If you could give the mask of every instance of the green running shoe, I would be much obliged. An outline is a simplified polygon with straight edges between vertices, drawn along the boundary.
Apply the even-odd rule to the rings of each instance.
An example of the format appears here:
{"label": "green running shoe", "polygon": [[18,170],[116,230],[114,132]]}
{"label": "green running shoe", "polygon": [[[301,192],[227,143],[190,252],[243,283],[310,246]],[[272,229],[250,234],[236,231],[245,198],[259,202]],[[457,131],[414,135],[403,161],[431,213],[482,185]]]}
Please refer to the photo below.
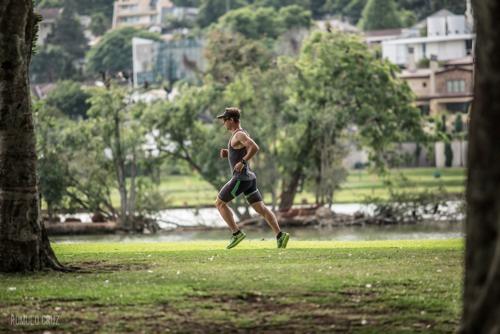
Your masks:
{"label": "green running shoe", "polygon": [[229,249],[230,249],[238,245],[246,236],[246,235],[244,232],[240,231],[241,232],[236,235],[233,235],[231,238],[230,242],[226,248]]}
{"label": "green running shoe", "polygon": [[290,236],[289,233],[283,232],[282,233],[281,238],[277,239],[277,247],[280,248],[286,248]]}

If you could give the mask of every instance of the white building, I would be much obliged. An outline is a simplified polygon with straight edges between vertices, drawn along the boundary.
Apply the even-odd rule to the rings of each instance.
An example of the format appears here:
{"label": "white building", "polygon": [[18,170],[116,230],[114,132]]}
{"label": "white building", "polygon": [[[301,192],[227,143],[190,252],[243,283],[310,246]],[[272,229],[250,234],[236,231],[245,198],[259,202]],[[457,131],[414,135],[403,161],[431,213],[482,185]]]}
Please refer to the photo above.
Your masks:
{"label": "white building", "polygon": [[38,30],[39,28],[38,34],[37,45],[44,45],[45,41],[47,37],[52,31],[56,21],[62,14],[62,8],[43,8],[41,9],[37,9],[37,11],[41,16],[43,20],[39,23]]}
{"label": "white building", "polygon": [[205,59],[203,53],[203,41],[196,39],[191,39],[187,38],[183,39],[158,42],[147,39],[134,37],[132,40],[133,68],[134,86],[157,83],[164,81],[173,82],[180,80],[194,81],[198,80],[198,76],[205,68]]}
{"label": "white building", "polygon": [[454,15],[448,11],[441,11],[427,18],[425,25],[426,29],[426,36],[418,37],[400,37],[388,40],[382,41],[382,49],[383,57],[398,65],[403,66],[408,65],[411,52],[413,51],[413,57],[412,61],[418,62],[422,59],[430,59],[431,55],[436,55],[438,61],[447,61],[461,58],[472,55],[475,35],[471,33],[471,28],[467,22],[464,15]]}
{"label": "white building", "polygon": [[143,27],[147,28],[153,26],[161,24],[161,14],[164,12],[165,8],[171,8],[173,5],[170,0],[118,0],[114,2],[114,6],[112,28],[114,29],[120,27],[128,26]]}

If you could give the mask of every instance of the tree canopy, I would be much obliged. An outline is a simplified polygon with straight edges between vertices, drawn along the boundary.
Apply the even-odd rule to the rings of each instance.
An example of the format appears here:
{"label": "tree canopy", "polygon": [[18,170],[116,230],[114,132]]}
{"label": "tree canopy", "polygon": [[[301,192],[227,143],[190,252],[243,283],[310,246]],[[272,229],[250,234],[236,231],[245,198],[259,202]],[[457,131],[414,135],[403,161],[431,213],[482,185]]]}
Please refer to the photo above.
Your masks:
{"label": "tree canopy", "polygon": [[68,80],[58,82],[56,88],[49,93],[46,98],[45,103],[50,106],[59,110],[68,117],[75,119],[83,119],[87,117],[87,111],[90,106],[87,101],[91,95],[83,90],[80,83]]}
{"label": "tree canopy", "polygon": [[362,18],[359,24],[363,30],[367,31],[372,30],[398,28],[402,26],[402,23],[398,12],[394,0],[368,0],[367,4],[363,10]]}
{"label": "tree canopy", "polygon": [[156,40],[161,40],[158,34],[130,27],[127,27],[116,30],[110,31],[104,35],[97,45],[92,48],[86,55],[87,61],[87,71],[97,73],[112,73],[125,72],[130,73],[132,70],[132,37],[139,37]]}
{"label": "tree canopy", "polygon": [[52,32],[47,37],[46,43],[60,46],[75,59],[83,58],[88,47],[86,38],[85,38],[81,24],[76,18],[76,8],[74,0],[65,0],[63,11],[60,17],[56,22]]}

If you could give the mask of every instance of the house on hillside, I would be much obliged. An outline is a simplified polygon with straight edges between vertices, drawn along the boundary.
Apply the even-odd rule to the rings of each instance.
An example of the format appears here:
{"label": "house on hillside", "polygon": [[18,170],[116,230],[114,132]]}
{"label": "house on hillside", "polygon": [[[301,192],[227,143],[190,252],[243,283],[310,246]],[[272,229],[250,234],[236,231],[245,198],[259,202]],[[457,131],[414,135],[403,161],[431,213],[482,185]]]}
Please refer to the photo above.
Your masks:
{"label": "house on hillside", "polygon": [[182,7],[176,6],[169,0],[116,0],[114,3],[112,29],[128,26],[142,28],[146,28],[160,32],[164,26],[168,26],[171,20],[186,21],[195,21],[199,9],[191,7]]}
{"label": "house on hillside", "polygon": [[438,63],[436,57],[432,57],[429,68],[421,69],[409,67],[400,74],[401,78],[406,81],[416,96],[416,104],[425,114],[436,115],[447,112],[452,113],[460,113],[467,114],[473,98],[473,58],[470,56],[441,63]]}
{"label": "house on hillside", "polygon": [[446,61],[463,58],[472,55],[474,46],[475,36],[472,32],[472,28],[468,22],[465,15],[456,15],[446,10],[442,10],[430,16],[424,21],[420,22],[401,36],[381,41],[383,57],[404,68],[410,62],[410,49],[411,53],[412,61],[418,62],[430,59],[430,55],[435,55],[438,61]]}

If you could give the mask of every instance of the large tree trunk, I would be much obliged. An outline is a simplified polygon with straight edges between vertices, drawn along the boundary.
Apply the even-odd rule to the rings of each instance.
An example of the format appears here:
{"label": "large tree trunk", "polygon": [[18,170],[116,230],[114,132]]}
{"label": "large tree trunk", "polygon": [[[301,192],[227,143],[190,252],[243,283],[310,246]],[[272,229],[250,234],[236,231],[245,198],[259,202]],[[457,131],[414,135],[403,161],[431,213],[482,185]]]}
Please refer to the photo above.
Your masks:
{"label": "large tree trunk", "polygon": [[28,70],[37,18],[33,12],[32,0],[1,0],[0,5],[0,272],[14,272],[40,270],[47,266],[59,269],[64,269],[58,262],[52,250],[40,217],[39,199],[37,186],[35,137],[31,109],[28,75]]}
{"label": "large tree trunk", "polygon": [[500,333],[500,166],[500,132],[498,128],[500,121],[500,2],[496,0],[477,0],[473,2],[477,35],[475,97],[470,123],[468,164],[466,238],[464,296],[464,304],[461,333]]}
{"label": "large tree trunk", "polygon": [[302,177],[302,166],[298,166],[295,171],[291,174],[290,178],[286,184],[284,181],[279,208],[280,211],[285,211],[291,208],[293,204],[296,195],[300,180]]}
{"label": "large tree trunk", "polygon": [[131,222],[127,211],[128,207],[128,196],[126,183],[125,160],[121,145],[121,125],[119,111],[118,109],[115,114],[114,121],[114,140],[115,148],[114,146],[113,156],[119,189],[120,201],[120,208],[119,223],[120,227],[126,230],[131,230]]}
{"label": "large tree trunk", "polygon": [[307,162],[303,159],[309,159],[310,155],[309,153],[313,145],[312,140],[313,123],[312,120],[308,120],[306,128],[302,138],[299,142],[301,147],[295,161],[299,161],[302,162],[298,164],[288,177],[283,180],[282,188],[282,192],[280,198],[279,210],[284,211],[289,210],[293,205],[295,197],[297,193],[300,182],[303,177],[304,165]]}

